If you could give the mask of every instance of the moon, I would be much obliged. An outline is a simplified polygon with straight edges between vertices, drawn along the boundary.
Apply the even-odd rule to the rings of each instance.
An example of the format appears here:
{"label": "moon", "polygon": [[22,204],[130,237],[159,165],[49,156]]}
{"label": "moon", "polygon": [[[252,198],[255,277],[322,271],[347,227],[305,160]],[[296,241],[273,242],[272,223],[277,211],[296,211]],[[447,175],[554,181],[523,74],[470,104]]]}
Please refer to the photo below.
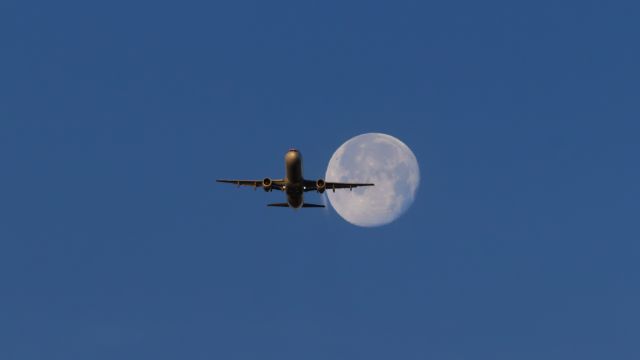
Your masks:
{"label": "moon", "polygon": [[420,172],[417,160],[414,154],[406,144],[392,136],[380,133],[366,133],[352,138],[340,146],[334,153],[329,162],[325,177],[327,182],[358,182],[375,183],[373,187],[356,188],[351,191],[347,190],[327,191],[331,205],[342,218],[351,223],[358,226],[369,227],[379,226],[391,223],[403,214],[413,203],[420,181]]}

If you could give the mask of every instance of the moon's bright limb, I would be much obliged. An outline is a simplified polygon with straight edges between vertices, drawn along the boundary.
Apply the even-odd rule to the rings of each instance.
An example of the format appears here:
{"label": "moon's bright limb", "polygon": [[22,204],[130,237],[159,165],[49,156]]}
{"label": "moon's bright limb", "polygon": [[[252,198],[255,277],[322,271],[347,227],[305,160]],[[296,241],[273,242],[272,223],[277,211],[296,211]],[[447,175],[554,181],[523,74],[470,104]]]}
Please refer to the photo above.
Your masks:
{"label": "moon's bright limb", "polygon": [[420,173],[417,160],[410,148],[397,138],[381,133],[367,133],[355,137],[347,141],[337,149],[331,158],[325,176],[327,181],[338,182],[356,182],[375,183],[374,187],[363,187],[350,190],[327,191],[330,202],[334,209],[347,221],[358,226],[372,227],[387,224],[395,220],[407,210],[413,202],[420,182]]}

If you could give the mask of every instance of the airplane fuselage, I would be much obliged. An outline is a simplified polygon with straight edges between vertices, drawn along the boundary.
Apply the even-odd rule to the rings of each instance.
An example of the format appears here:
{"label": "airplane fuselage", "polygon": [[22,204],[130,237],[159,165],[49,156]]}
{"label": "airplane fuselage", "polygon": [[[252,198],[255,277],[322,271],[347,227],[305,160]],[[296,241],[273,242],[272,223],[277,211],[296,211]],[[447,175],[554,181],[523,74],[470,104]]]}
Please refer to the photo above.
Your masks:
{"label": "airplane fuselage", "polygon": [[285,174],[286,186],[285,190],[287,197],[287,201],[290,206],[294,208],[300,208],[304,203],[304,183],[302,161],[302,157],[299,151],[292,149],[285,154]]}

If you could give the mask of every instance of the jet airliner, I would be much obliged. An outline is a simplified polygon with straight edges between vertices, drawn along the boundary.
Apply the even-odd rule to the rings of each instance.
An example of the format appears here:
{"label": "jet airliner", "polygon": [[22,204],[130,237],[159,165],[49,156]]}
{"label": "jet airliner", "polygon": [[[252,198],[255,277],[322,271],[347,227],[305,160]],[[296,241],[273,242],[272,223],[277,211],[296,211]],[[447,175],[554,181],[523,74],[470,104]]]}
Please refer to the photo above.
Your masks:
{"label": "jet airliner", "polygon": [[269,192],[276,190],[285,192],[287,197],[287,202],[283,203],[275,203],[266,205],[273,207],[288,207],[296,209],[301,208],[322,208],[326,206],[322,205],[312,204],[304,202],[304,193],[310,191],[316,191],[323,194],[327,189],[334,191],[337,189],[352,189],[357,187],[374,186],[374,183],[355,183],[327,182],[323,179],[319,179],[315,181],[305,180],[303,176],[302,157],[300,152],[296,149],[290,149],[285,155],[285,178],[281,179],[275,179],[265,178],[262,180],[232,180],[222,179],[216,180],[217,182],[234,184],[238,186],[251,186],[255,189],[261,187],[264,191]]}

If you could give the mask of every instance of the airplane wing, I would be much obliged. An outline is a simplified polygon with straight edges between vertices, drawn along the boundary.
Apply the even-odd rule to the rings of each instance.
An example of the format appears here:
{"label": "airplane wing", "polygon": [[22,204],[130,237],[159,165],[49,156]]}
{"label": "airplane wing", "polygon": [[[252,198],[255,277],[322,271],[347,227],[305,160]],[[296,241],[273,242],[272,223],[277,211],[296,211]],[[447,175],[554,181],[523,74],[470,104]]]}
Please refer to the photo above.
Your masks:
{"label": "airplane wing", "polygon": [[[331,182],[325,182],[325,190],[331,190],[335,192],[336,189],[352,189],[357,187],[376,186],[372,183],[353,183]],[[318,191],[318,186],[317,182],[313,181],[305,181],[305,191]]]}
{"label": "airplane wing", "polygon": [[[225,179],[219,179],[215,182],[234,184],[238,186],[250,186],[255,188],[259,187],[263,188],[263,180],[247,180]],[[276,179],[271,180],[272,186],[271,184],[271,189],[282,190],[286,182],[284,179]]]}

